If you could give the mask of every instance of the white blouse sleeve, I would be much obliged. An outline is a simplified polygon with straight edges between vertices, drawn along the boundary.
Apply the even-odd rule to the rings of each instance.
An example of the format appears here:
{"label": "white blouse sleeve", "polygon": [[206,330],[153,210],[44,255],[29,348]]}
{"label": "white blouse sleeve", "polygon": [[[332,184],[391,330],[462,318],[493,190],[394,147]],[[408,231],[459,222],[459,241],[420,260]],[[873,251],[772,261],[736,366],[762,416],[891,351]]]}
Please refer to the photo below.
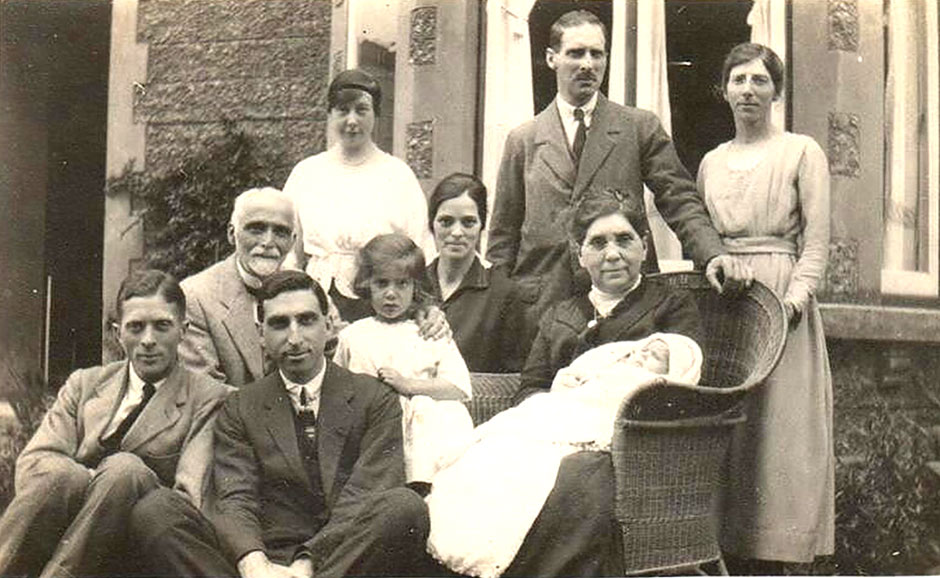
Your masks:
{"label": "white blouse sleeve", "polygon": [[808,138],[799,167],[797,184],[802,222],[802,251],[793,270],[784,300],[793,304],[802,312],[811,297],[815,292],[827,265],[830,236],[830,187],[828,161],[820,146],[812,139]]}
{"label": "white blouse sleeve", "polygon": [[349,369],[350,365],[351,352],[348,337],[348,331],[339,331],[338,338],[337,347],[333,357],[334,362],[341,367]]}

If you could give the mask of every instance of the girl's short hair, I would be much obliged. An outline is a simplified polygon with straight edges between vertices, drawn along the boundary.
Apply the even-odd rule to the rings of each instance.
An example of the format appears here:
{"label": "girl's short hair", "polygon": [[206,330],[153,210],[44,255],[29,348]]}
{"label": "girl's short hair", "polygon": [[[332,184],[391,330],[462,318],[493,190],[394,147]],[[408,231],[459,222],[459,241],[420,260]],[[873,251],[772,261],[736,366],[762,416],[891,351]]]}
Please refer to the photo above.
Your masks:
{"label": "girl's short hair", "polygon": [[761,60],[768,72],[774,84],[775,97],[780,98],[784,84],[785,66],[777,54],[770,48],[761,44],[753,43],[741,43],[732,48],[725,58],[722,68],[722,94],[726,91],[731,71],[734,67],[757,59]]}
{"label": "girl's short hair", "polygon": [[475,176],[464,173],[456,172],[445,177],[438,183],[429,199],[428,210],[428,221],[429,227],[433,232],[433,224],[440,205],[449,200],[457,198],[466,193],[476,205],[481,228],[485,228],[487,217],[487,193],[485,185]]}
{"label": "girl's short hair", "polygon": [[418,309],[433,304],[434,300],[428,288],[425,259],[422,250],[407,236],[397,233],[379,235],[373,238],[358,252],[358,268],[354,283],[355,292],[361,298],[371,300],[370,281],[378,268],[394,262],[401,262],[404,266],[407,276],[413,280],[415,289],[411,313]]}
{"label": "girl's short hair", "polygon": [[649,232],[642,195],[625,194],[618,189],[610,188],[589,187],[582,198],[578,201],[570,211],[569,224],[569,236],[571,241],[578,246],[583,244],[587,231],[593,222],[602,217],[614,214],[620,214],[625,217],[639,236],[646,238]]}

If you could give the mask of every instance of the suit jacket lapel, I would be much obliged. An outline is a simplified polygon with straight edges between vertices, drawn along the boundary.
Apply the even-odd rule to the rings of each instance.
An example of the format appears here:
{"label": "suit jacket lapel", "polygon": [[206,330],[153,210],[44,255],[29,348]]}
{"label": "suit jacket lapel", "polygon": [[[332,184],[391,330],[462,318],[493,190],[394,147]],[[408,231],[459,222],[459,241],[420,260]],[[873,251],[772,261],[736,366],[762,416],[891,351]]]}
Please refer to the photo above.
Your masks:
{"label": "suit jacket lapel", "polygon": [[312,491],[307,472],[303,465],[294,424],[294,409],[279,373],[276,373],[264,381],[265,387],[258,390],[257,395],[262,396],[262,402],[265,412],[263,418],[266,428],[296,476],[304,484],[308,491]]}
{"label": "suit jacket lapel", "polygon": [[650,291],[650,283],[644,279],[638,287],[617,305],[611,315],[612,322],[616,324],[616,334],[621,335],[627,332],[652,310],[660,300],[660,296]]}
{"label": "suit jacket lapel", "polygon": [[331,499],[334,480],[349,430],[352,417],[350,402],[353,392],[335,375],[335,367],[331,362],[327,362],[326,371],[322,385],[318,415],[318,453],[322,487],[328,503]]}
{"label": "suit jacket lapel", "polygon": [[124,451],[133,451],[160,433],[174,426],[182,415],[181,408],[187,402],[189,395],[188,381],[184,384],[183,373],[178,364],[156,392],[127,432],[121,445]]}
{"label": "suit jacket lapel", "polygon": [[567,185],[569,190],[574,187],[577,171],[567,144],[567,140],[556,103],[554,101],[535,118],[534,144],[538,158],[542,159],[548,170],[552,171],[556,177]]}
{"label": "suit jacket lapel", "polygon": [[578,198],[592,181],[594,176],[612,152],[619,134],[622,130],[621,121],[616,115],[612,114],[607,100],[602,94],[598,94],[597,104],[594,111],[590,128],[582,155],[574,188],[574,199]]}
{"label": "suit jacket lapel", "polygon": [[120,402],[126,389],[128,374],[128,363],[125,363],[123,368],[115,373],[108,379],[97,386],[94,393],[85,403],[82,409],[83,421],[86,430],[77,453],[78,456],[90,455],[101,450],[100,439],[112,418],[117,406]]}
{"label": "suit jacket lapel", "polygon": [[251,374],[249,382],[259,379],[264,375],[263,361],[260,337],[258,329],[255,323],[255,301],[247,291],[238,273],[235,260],[237,256],[233,254],[228,259],[231,269],[231,274],[222,276],[218,287],[220,303],[227,311],[222,320],[238,350],[246,366]]}

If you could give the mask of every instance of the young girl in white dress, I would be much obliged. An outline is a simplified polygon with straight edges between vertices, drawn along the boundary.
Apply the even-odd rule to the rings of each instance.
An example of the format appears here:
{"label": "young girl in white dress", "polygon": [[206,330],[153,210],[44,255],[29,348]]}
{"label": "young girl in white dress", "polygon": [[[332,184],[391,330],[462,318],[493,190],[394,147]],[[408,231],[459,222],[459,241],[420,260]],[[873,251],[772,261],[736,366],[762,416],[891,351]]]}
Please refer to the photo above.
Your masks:
{"label": "young girl in white dress", "polygon": [[360,251],[355,287],[361,298],[370,300],[374,315],[355,322],[340,332],[334,362],[353,371],[374,376],[399,392],[403,415],[403,433],[406,481],[420,491],[426,491],[433,474],[456,459],[469,443],[473,427],[472,420],[463,402],[472,396],[469,371],[453,339],[427,340],[420,337],[413,314],[431,298],[423,288],[426,273],[423,253],[412,240],[400,233],[375,236]]}

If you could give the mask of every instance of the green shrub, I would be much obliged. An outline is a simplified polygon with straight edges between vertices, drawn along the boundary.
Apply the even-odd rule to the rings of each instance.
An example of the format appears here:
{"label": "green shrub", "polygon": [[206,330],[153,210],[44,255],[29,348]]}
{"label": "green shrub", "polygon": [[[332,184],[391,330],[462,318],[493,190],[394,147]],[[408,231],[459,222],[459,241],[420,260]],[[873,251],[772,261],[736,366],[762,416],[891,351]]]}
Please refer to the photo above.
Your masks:
{"label": "green shrub", "polygon": [[133,165],[128,165],[120,176],[109,179],[107,189],[108,195],[128,195],[136,207],[140,205],[139,215],[143,222],[146,265],[169,272],[181,280],[223,258],[231,251],[226,232],[234,198],[240,193],[250,188],[274,185],[277,170],[274,153],[264,153],[255,138],[227,122],[221,136],[203,148],[197,150],[175,169],[161,172],[135,171]]}
{"label": "green shrub", "polygon": [[940,527],[940,509],[937,502],[937,487],[926,467],[926,462],[933,458],[930,437],[925,429],[904,413],[890,410],[886,405],[873,410],[857,427],[862,428],[866,445],[853,459],[839,461],[836,471],[836,553],[820,571],[845,575],[879,575],[922,574],[940,564],[940,543],[937,538]]}
{"label": "green shrub", "polygon": [[9,359],[1,359],[0,364],[0,398],[8,403],[14,411],[14,419],[0,417],[0,513],[13,498],[15,464],[17,457],[38,427],[44,415],[54,401],[54,397],[47,384],[38,371],[23,369]]}

